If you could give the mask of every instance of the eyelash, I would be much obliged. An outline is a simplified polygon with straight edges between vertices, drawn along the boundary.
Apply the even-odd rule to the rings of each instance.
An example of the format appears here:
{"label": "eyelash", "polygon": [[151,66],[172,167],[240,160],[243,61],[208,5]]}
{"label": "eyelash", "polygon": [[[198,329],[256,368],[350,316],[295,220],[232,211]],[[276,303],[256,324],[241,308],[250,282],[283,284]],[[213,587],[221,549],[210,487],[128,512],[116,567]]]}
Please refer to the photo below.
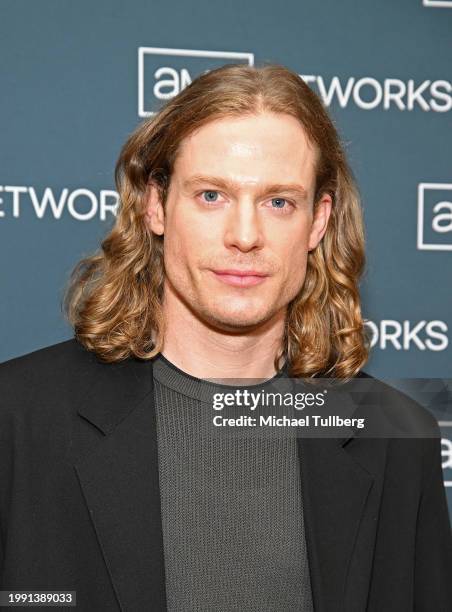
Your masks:
{"label": "eyelash", "polygon": [[[283,200],[286,202],[294,209],[295,205],[292,201],[282,197],[274,196],[276,197],[270,198],[273,199]],[[216,190],[204,190],[195,195],[198,197],[208,192],[212,193],[216,193],[220,194],[220,192]],[[284,211],[279,214],[287,214],[286,209],[285,207],[281,209],[276,208],[272,209],[278,211]],[[205,204],[214,204],[217,202],[208,202],[210,201],[203,200],[204,205]]]}

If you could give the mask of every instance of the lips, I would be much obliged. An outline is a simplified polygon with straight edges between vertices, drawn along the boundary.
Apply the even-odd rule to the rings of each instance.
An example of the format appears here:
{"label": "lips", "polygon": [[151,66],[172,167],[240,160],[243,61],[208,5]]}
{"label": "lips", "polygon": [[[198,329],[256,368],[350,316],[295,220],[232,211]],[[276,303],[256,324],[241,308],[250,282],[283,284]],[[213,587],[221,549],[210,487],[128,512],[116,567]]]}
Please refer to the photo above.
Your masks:
{"label": "lips", "polygon": [[219,281],[237,287],[251,287],[264,282],[268,275],[259,271],[253,270],[241,270],[227,269],[225,270],[213,270],[212,272]]}
{"label": "lips", "polygon": [[215,270],[213,271],[217,274],[223,274],[237,276],[268,276],[264,273],[259,271],[253,270],[226,269],[222,270]]}

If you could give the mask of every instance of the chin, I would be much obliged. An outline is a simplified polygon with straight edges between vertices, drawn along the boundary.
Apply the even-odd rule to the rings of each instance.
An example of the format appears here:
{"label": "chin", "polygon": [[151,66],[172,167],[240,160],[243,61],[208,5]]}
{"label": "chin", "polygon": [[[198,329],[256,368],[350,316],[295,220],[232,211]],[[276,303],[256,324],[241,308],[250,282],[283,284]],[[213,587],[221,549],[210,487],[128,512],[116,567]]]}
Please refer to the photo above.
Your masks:
{"label": "chin", "polygon": [[227,331],[240,330],[258,326],[264,323],[270,319],[273,313],[267,312],[252,312],[243,309],[239,311],[235,310],[227,311],[217,311],[213,310],[203,313],[203,317],[212,325]]}

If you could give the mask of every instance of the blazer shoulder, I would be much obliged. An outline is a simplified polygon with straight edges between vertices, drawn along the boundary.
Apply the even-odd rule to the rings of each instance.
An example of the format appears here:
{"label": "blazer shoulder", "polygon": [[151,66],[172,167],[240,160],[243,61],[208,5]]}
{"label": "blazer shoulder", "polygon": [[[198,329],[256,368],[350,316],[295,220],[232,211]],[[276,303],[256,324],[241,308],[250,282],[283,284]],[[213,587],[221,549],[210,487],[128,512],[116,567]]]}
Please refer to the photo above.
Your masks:
{"label": "blazer shoulder", "polygon": [[92,354],[83,347],[75,338],[56,343],[7,360],[0,363],[0,380],[4,377],[11,379],[33,372],[42,373],[49,369],[53,371],[62,366],[66,366],[70,363],[74,365],[78,364],[82,365]]}
{"label": "blazer shoulder", "polygon": [[81,392],[81,381],[86,380],[93,368],[92,362],[97,360],[95,355],[83,347],[76,339],[72,338],[31,352],[0,363],[0,416],[15,415],[22,414],[33,407],[41,413],[54,404],[57,398],[61,405],[75,401]]}
{"label": "blazer shoulder", "polygon": [[376,404],[395,429],[405,434],[411,434],[415,437],[439,437],[439,428],[437,420],[431,412],[412,397],[403,391],[364,371],[360,371],[354,379],[361,381],[362,395],[362,400],[365,404],[368,398],[372,410]]}

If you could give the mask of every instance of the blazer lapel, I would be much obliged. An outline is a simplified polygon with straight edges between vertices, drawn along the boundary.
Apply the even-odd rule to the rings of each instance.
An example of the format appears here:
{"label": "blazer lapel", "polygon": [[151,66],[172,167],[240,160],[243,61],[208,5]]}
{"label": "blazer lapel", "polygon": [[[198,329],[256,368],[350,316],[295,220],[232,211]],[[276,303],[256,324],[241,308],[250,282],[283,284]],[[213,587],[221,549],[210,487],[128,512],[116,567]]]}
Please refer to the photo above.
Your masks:
{"label": "blazer lapel", "polygon": [[[315,612],[364,612],[366,605],[370,582],[379,508],[381,498],[387,442],[384,438],[359,438],[356,431],[350,428],[344,428],[342,434],[335,437],[298,437],[298,445],[303,495],[306,538],[311,576],[311,585]],[[350,392],[340,396],[348,404],[348,408],[341,406],[341,415],[360,417],[367,415],[367,408],[358,404]]]}
{"label": "blazer lapel", "polygon": [[79,407],[78,415],[95,426],[95,430],[80,419],[74,440],[73,461],[121,611],[140,612],[147,610],[166,611],[165,579],[159,483],[156,421],[153,400],[152,363],[131,359],[117,364],[102,364],[96,360],[93,372],[96,382]]}

